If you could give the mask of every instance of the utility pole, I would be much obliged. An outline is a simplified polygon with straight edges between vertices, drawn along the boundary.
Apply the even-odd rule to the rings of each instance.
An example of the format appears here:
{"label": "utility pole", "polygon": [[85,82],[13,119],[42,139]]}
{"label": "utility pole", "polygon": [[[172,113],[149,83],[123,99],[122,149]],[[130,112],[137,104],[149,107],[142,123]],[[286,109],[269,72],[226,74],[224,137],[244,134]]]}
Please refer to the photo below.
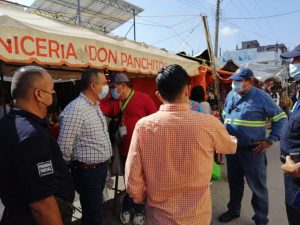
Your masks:
{"label": "utility pole", "polygon": [[78,25],[81,26],[81,13],[80,4],[80,0],[77,0],[77,11]]}
{"label": "utility pole", "polygon": [[136,26],[135,15],[135,11],[133,8],[133,21],[134,35],[134,41],[136,41]]}
{"label": "utility pole", "polygon": [[220,11],[220,6],[221,0],[217,0],[216,7],[216,11],[215,26],[215,39],[214,54],[215,57],[218,57],[218,47],[219,31],[219,27]]}

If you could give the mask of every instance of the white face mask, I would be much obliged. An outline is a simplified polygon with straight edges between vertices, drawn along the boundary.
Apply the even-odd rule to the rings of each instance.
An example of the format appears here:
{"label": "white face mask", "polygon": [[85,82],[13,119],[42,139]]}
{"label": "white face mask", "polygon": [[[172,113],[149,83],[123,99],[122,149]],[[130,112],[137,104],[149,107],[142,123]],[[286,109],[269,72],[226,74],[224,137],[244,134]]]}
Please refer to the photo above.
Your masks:
{"label": "white face mask", "polygon": [[102,88],[102,92],[98,94],[99,99],[104,99],[108,93],[109,92],[109,88],[108,85],[103,85]]}
{"label": "white face mask", "polygon": [[300,80],[300,63],[295,63],[297,64],[289,64],[289,69],[290,77],[294,78],[295,81]]}
{"label": "white face mask", "polygon": [[243,90],[243,81],[234,81],[233,79],[232,84],[232,90],[238,94],[242,92]]}

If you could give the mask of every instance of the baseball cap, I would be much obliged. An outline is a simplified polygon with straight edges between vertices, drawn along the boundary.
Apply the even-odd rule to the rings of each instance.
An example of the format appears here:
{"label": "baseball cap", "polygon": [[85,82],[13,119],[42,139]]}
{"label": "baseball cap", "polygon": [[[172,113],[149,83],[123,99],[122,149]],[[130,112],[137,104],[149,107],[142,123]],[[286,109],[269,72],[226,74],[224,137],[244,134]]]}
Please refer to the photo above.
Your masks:
{"label": "baseball cap", "polygon": [[283,53],[281,55],[280,54],[281,58],[286,59],[294,58],[295,57],[300,56],[300,44],[296,46],[293,50]]}
{"label": "baseball cap", "polygon": [[254,77],[253,72],[250,68],[242,67],[244,68],[239,68],[232,76],[228,77],[233,80],[243,80],[248,79],[252,77]]}
{"label": "baseball cap", "polygon": [[114,85],[116,83],[130,82],[129,78],[128,77],[125,73],[120,72],[115,74],[114,74],[111,79],[110,84],[110,86]]}

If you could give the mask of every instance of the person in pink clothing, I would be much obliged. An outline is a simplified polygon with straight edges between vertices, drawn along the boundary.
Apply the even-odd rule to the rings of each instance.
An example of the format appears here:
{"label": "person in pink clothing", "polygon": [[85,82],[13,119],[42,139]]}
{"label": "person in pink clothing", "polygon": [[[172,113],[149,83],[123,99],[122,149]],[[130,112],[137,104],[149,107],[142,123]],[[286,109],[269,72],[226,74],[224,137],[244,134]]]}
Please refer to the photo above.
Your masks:
{"label": "person in pink clothing", "polygon": [[229,135],[222,123],[212,116],[190,110],[189,99],[191,88],[189,76],[185,70],[179,65],[171,65],[159,70],[156,81],[158,91],[157,96],[163,103],[159,111],[138,121],[135,127],[128,154],[125,169],[125,181],[127,193],[132,197],[135,203],[145,203],[146,213],[149,225],[209,225],[211,221],[212,208],[211,204],[210,183],[212,171],[214,151],[216,148],[220,153],[229,154],[235,153],[237,143],[235,138]]}

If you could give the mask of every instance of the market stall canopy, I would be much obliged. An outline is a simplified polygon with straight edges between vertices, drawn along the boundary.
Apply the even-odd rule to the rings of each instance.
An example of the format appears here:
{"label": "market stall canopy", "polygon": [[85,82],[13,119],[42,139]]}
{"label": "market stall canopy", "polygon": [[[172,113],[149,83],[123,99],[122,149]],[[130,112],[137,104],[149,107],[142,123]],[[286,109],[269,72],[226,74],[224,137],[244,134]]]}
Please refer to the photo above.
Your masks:
{"label": "market stall canopy", "polygon": [[224,66],[220,69],[224,71],[232,72],[234,73],[239,67],[238,65],[233,62],[233,60],[229,59],[224,65]]}
{"label": "market stall canopy", "polygon": [[41,65],[66,65],[70,67],[86,67],[107,68],[114,71],[125,71],[136,74],[155,75],[160,67],[172,64],[179,64],[186,70],[191,77],[199,74],[198,69],[199,63],[184,58],[145,44],[126,40],[118,37],[111,37],[99,34],[86,29],[60,23],[56,21],[30,13],[25,12],[13,6],[0,3],[0,59],[5,62],[30,63],[34,62]]}
{"label": "market stall canopy", "polygon": [[[123,0],[116,0],[112,1],[102,0],[86,0],[82,1],[74,0],[35,0],[32,4],[28,10],[30,12],[45,14],[65,23],[76,25],[80,22],[81,26],[102,31],[108,33],[125,23],[143,11],[143,9],[130,3]],[[80,10],[80,18],[78,15],[78,10]]]}
{"label": "market stall canopy", "polygon": [[265,64],[257,63],[248,63],[244,64],[240,67],[246,67],[250,68],[253,72],[255,77],[260,81],[263,82],[271,78],[277,78],[282,81],[284,81],[285,78],[287,78],[287,71],[285,66],[278,66]]}

